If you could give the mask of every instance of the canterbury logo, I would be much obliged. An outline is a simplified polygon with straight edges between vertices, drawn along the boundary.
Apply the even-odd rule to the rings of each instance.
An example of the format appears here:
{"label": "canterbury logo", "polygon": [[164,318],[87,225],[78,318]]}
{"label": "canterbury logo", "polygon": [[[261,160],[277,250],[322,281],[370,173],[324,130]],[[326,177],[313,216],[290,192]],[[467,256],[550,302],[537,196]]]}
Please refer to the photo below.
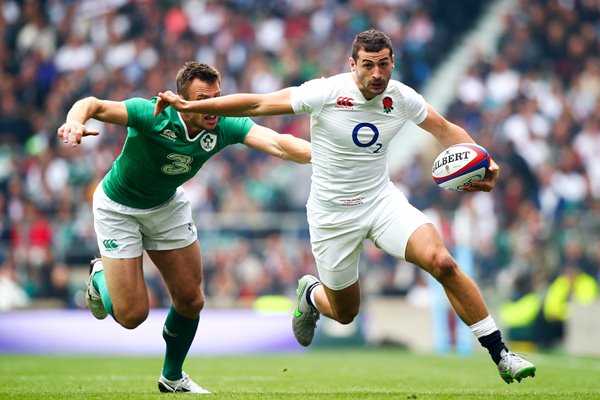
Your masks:
{"label": "canterbury logo", "polygon": [[109,250],[118,248],[118,245],[116,239],[106,239],[108,240],[104,240],[103,243],[104,247]]}
{"label": "canterbury logo", "polygon": [[169,129],[167,129],[162,132],[161,132],[160,136],[164,137],[172,141],[175,141],[177,138],[177,134],[173,131]]}
{"label": "canterbury logo", "polygon": [[349,108],[353,107],[353,103],[354,99],[350,97],[343,97],[341,96],[337,98],[337,106],[341,108]]}

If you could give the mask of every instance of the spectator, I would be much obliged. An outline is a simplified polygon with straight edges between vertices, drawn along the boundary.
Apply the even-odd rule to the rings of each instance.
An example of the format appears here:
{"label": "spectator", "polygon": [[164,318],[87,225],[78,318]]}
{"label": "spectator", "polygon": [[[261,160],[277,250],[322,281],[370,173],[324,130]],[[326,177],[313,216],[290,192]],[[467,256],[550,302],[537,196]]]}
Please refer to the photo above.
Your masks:
{"label": "spectator", "polygon": [[543,311],[546,325],[544,331],[544,336],[543,343],[549,346],[556,344],[564,337],[565,331],[565,322],[568,318],[570,313],[570,304],[588,305],[594,302],[598,296],[598,284],[593,277],[584,272],[575,264],[567,264],[561,272],[559,276],[554,279],[549,286],[543,304]]}
{"label": "spectator", "polygon": [[17,308],[23,308],[29,305],[30,301],[29,295],[26,292],[22,287],[22,284],[16,276],[16,270],[14,265],[10,260],[3,263],[0,267],[0,311],[6,311]]}

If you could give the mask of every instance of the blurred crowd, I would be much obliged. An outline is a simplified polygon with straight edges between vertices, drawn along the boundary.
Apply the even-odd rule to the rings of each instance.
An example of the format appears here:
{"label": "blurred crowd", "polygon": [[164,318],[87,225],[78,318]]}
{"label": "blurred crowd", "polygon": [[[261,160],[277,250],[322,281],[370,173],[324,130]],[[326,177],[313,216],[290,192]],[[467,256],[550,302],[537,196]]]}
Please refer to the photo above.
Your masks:
{"label": "blurred crowd", "polygon": [[[419,2],[412,0],[388,1],[226,1],[192,0],[173,1],[7,0],[0,2],[0,90],[3,98],[0,111],[0,276],[4,285],[23,288],[28,298],[57,298],[72,306],[82,305],[70,283],[74,267],[85,265],[97,252],[90,205],[92,192],[120,150],[125,138],[125,128],[89,121],[102,134],[96,138],[86,138],[79,149],[56,142],[56,129],[64,121],[67,110],[78,99],[89,95],[117,101],[136,96],[148,98],[174,86],[175,73],[186,60],[198,60],[217,67],[222,73],[222,92],[266,92],[316,77],[346,71],[352,38],[358,32],[375,25],[395,39],[402,78],[419,87],[452,44],[472,22],[480,7],[477,1],[464,1],[468,11],[445,21],[447,5],[442,1]],[[297,276],[315,270],[307,240],[304,205],[308,194],[310,167],[293,165],[241,147],[228,149],[210,161],[186,187],[192,199],[203,247],[208,297],[223,302],[254,298],[263,293],[284,293],[292,291]],[[308,118],[276,117],[259,121],[277,130],[308,138]],[[147,275],[154,305],[169,303],[156,272],[149,266]],[[269,218],[265,213],[285,213],[293,216]],[[231,224],[215,216],[237,216]]]}
{"label": "blurred crowd", "polygon": [[[198,60],[217,67],[222,72],[222,93],[267,92],[315,78],[346,71],[353,35],[374,26],[392,37],[396,59],[395,77],[418,90],[489,3],[473,0],[309,0],[305,1],[211,0],[132,1],[0,0],[0,177],[0,293],[23,292],[22,300],[53,297],[72,307],[82,306],[72,279],[73,271],[98,253],[91,217],[91,194],[121,148],[126,134],[124,128],[89,121],[102,134],[75,148],[56,142],[56,130],[75,100],[89,95],[118,101],[136,96],[149,98],[166,89],[174,90],[174,75],[185,60]],[[420,154],[393,177],[414,204],[434,218],[450,248],[465,246],[472,249],[477,280],[502,298],[516,300],[527,292],[542,292],[570,266],[598,281],[600,257],[600,120],[600,0],[521,0],[504,19],[504,31],[494,58],[478,57],[456,84],[457,97],[446,117],[466,128],[479,143],[488,148],[503,170],[499,185],[492,193],[458,194],[441,190],[431,183],[428,154]],[[211,160],[186,187],[192,199],[203,250],[208,300],[221,304],[251,301],[261,294],[292,294],[297,277],[315,270],[304,221],[311,169],[265,156],[242,147],[232,147]],[[426,282],[414,267],[398,261],[367,244],[362,260],[365,293],[406,295],[427,302],[419,293]],[[261,124],[308,139],[308,117],[263,117]],[[164,306],[168,301],[157,273],[148,266],[147,277],[153,305]]]}
{"label": "blurred crowd", "polygon": [[504,31],[498,43],[498,56],[488,60],[481,57],[473,61],[468,72],[457,85],[457,96],[448,117],[466,128],[480,144],[491,150],[495,159],[502,167],[502,177],[492,196],[478,195],[468,198],[462,197],[447,210],[466,208],[481,215],[480,224],[469,240],[476,253],[479,281],[500,290],[503,299],[502,314],[506,324],[516,329],[531,328],[525,338],[550,345],[564,335],[562,324],[569,318],[569,304],[587,305],[597,300],[600,275],[600,110],[600,1],[519,0],[517,8],[504,17]]}

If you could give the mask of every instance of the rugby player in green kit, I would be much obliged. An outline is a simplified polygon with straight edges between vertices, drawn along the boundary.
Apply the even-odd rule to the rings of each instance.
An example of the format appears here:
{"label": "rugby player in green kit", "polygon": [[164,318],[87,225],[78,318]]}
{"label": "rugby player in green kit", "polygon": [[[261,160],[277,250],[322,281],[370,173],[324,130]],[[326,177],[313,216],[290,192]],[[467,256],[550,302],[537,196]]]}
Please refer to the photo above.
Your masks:
{"label": "rugby player in green kit", "polygon": [[[149,304],[142,266],[142,254],[145,249],[162,276],[173,302],[165,322],[162,335],[166,343],[164,364],[158,383],[160,392],[211,393],[194,382],[181,368],[195,335],[204,301],[201,283],[203,274],[200,249],[190,203],[181,185],[194,176],[206,161],[228,145],[240,143],[280,158],[301,163],[309,163],[311,159],[311,143],[287,134],[281,134],[255,123],[247,117],[222,117],[192,113],[180,113],[170,106],[154,117],[156,99],[133,98],[119,102],[88,97],[76,102],[69,111],[65,122],[57,131],[59,139],[76,147],[84,136],[100,134],[84,126],[89,119],[127,126],[127,136],[123,149],[95,191],[93,198],[94,223],[101,259],[92,260],[87,288],[86,300],[91,313],[100,320],[109,314],[124,328],[134,329],[148,317]],[[220,74],[215,68],[196,62],[186,62],[178,72],[176,82],[178,94],[188,101],[220,97]]]}

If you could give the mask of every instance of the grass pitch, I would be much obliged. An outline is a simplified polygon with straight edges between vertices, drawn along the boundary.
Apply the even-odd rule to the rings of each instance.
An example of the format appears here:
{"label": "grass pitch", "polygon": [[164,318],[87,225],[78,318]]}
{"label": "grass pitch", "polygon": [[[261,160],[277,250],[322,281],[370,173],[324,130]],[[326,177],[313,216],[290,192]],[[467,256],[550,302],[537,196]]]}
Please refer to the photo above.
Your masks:
{"label": "grass pitch", "polygon": [[[233,357],[190,357],[184,366],[191,377],[214,394],[209,398],[220,399],[477,399],[501,400],[530,399],[600,399],[600,359],[534,355],[529,357],[539,368],[535,378],[528,378],[519,384],[506,385],[499,377],[494,366],[486,355],[480,354],[470,357],[416,355],[398,350],[352,350],[311,351],[298,354],[257,355]],[[0,355],[0,399],[144,399],[169,398],[174,395],[158,393],[156,384],[162,365],[162,359],[153,357],[95,357]],[[186,398],[191,395],[181,394],[176,397]]]}

